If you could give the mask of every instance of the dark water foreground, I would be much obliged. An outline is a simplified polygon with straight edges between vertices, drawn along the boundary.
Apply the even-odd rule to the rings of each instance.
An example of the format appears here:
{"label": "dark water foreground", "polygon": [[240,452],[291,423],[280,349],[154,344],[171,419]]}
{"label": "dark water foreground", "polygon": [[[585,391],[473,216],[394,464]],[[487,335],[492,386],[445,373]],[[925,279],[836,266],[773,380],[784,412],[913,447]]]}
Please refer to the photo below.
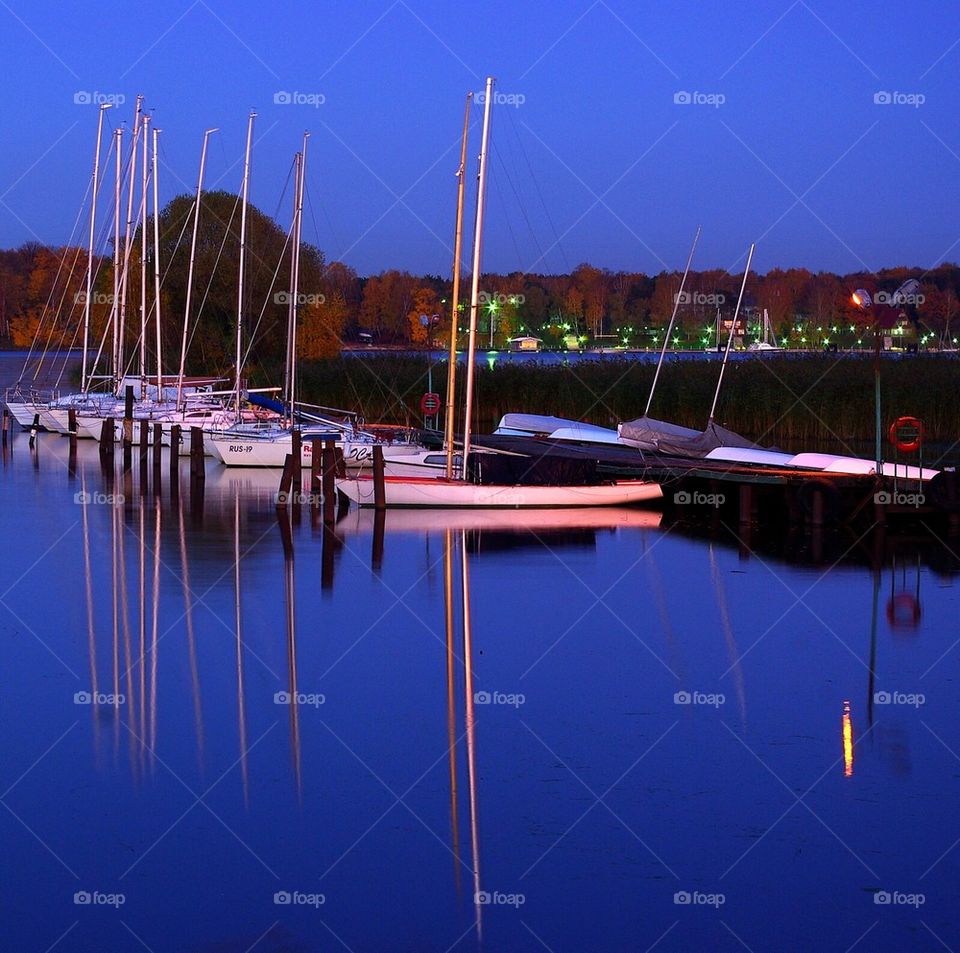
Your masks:
{"label": "dark water foreground", "polygon": [[22,434],[0,465],[0,529],[5,559],[0,605],[4,950],[68,953],[115,951],[543,951],[939,950],[960,944],[956,907],[960,871],[958,559],[950,539],[900,543],[847,536],[739,541],[727,526],[665,525],[658,514],[635,510],[535,515],[387,513],[381,535],[369,514],[348,513],[331,531],[313,525],[307,508],[285,534],[272,504],[277,474],[231,473],[210,463],[202,505],[185,478],[178,499],[152,485],[152,468],[105,482],[93,445],[83,445],[71,476],[65,439],[43,434],[34,453]]}

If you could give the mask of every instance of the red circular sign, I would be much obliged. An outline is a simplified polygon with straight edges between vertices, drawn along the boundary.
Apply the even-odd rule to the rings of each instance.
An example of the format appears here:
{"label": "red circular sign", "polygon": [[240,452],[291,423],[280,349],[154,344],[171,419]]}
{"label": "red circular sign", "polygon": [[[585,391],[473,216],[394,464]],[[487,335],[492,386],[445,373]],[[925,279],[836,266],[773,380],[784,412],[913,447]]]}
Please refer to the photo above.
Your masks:
{"label": "red circular sign", "polygon": [[907,416],[898,418],[890,427],[888,435],[890,441],[900,452],[915,452],[920,448],[924,435],[924,428],[922,423],[918,418]]}
{"label": "red circular sign", "polygon": [[423,413],[428,416],[432,416],[437,413],[441,405],[440,396],[435,393],[425,393],[420,400],[420,407]]}

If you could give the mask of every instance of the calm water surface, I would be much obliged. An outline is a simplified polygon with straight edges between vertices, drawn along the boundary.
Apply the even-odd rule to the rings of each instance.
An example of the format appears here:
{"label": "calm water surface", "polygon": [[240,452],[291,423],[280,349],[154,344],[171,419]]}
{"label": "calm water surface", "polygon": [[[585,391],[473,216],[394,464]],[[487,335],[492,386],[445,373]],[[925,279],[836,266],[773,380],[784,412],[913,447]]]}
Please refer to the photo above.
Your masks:
{"label": "calm water surface", "polygon": [[71,473],[65,438],[42,434],[33,452],[22,434],[0,466],[0,526],[5,568],[0,601],[4,949],[26,951],[357,951],[888,951],[956,949],[960,839],[956,540],[883,545],[851,537],[738,539],[723,525],[672,526],[641,510],[555,515],[387,513],[382,533],[369,513],[348,512],[331,531],[314,524],[307,506],[292,525],[276,519],[274,474],[229,472],[210,463],[202,501],[190,488],[186,461],[179,496],[171,495],[166,457],[158,496],[151,466],[107,480],[92,445],[82,445]]}

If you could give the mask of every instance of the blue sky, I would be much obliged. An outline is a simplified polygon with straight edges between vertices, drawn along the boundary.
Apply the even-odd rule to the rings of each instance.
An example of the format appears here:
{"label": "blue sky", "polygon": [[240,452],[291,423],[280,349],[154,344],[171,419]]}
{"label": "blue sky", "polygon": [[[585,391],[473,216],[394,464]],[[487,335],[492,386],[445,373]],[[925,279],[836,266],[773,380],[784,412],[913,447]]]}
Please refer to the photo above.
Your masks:
{"label": "blue sky", "polygon": [[[741,268],[748,243],[757,240],[756,269],[795,265],[843,272],[902,264],[926,268],[960,257],[960,139],[957,72],[960,61],[960,23],[956,4],[796,2],[629,4],[619,0],[566,0],[453,5],[435,0],[387,0],[346,4],[187,0],[165,4],[100,2],[95,5],[3,0],[0,13],[5,95],[0,102],[0,246],[68,240],[90,177],[97,107],[75,102],[78,93],[120,95],[126,102],[107,113],[111,126],[131,119],[135,95],[142,92],[161,132],[161,201],[193,187],[204,128],[220,126],[210,148],[208,184],[237,190],[248,109],[258,109],[251,198],[263,211],[289,219],[288,172],[304,129],[311,130],[305,238],[366,274],[392,267],[446,275],[450,271],[457,157],[464,94],[481,90],[487,73],[498,78],[484,270],[564,271],[585,260],[606,268],[647,271],[682,267],[695,227],[704,225],[695,267]],[[481,109],[476,107],[470,153],[475,173]],[[301,94],[302,104],[274,102],[281,92]]]}

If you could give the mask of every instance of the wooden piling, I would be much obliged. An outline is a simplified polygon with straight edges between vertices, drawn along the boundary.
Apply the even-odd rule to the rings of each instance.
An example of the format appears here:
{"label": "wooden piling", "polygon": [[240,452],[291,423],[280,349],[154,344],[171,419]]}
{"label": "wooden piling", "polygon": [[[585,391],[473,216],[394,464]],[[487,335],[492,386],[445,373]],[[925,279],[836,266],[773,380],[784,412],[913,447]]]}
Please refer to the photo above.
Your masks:
{"label": "wooden piling", "polygon": [[75,408],[68,408],[68,433],[70,444],[70,453],[75,455],[78,437],[77,426],[77,414]]}
{"label": "wooden piling", "polygon": [[5,448],[8,443],[8,433],[10,422],[10,414],[6,407],[4,407],[2,413],[2,444]]}
{"label": "wooden piling", "polygon": [[204,446],[203,439],[203,430],[199,427],[191,427],[190,454],[190,463],[191,481],[197,481],[201,482],[205,480]]}
{"label": "wooden piling", "polygon": [[322,440],[315,438],[310,440],[311,452],[311,467],[310,484],[311,504],[315,507],[318,503],[322,490],[321,466],[322,462]]}
{"label": "wooden piling", "polygon": [[105,464],[109,463],[111,470],[113,465],[115,444],[115,422],[113,418],[107,418],[102,421],[99,447],[99,451],[101,459]]}
{"label": "wooden piling", "polygon": [[142,460],[147,456],[149,448],[149,441],[150,423],[146,420],[140,421],[139,436],[139,452]]}
{"label": "wooden piling", "polygon": [[386,506],[385,481],[385,476],[383,450],[381,445],[375,444],[373,448],[373,471],[374,491],[375,509],[380,510],[385,510]]}
{"label": "wooden piling", "polygon": [[340,479],[345,479],[347,475],[345,460],[342,447],[335,445],[334,449],[336,469],[336,476]]}
{"label": "wooden piling", "polygon": [[40,428],[40,414],[35,414],[33,423],[30,430],[29,445],[31,449],[35,446],[36,438]]}
{"label": "wooden piling", "polygon": [[302,435],[300,429],[294,428],[291,432],[291,454],[297,464],[293,470],[292,483],[292,487],[295,493],[299,495],[302,489]]}
{"label": "wooden piling", "polygon": [[277,508],[285,508],[289,505],[290,494],[293,478],[293,473],[295,462],[294,454],[287,454],[285,460],[278,491],[276,498],[276,504]]}
{"label": "wooden piling", "polygon": [[322,453],[323,509],[323,518],[325,523],[333,523],[336,515],[336,467],[335,440],[325,440]]}
{"label": "wooden piling", "polygon": [[171,481],[177,480],[179,473],[179,461],[181,438],[182,431],[180,425],[174,424],[171,428],[171,441],[169,465]]}
{"label": "wooden piling", "polygon": [[125,452],[131,449],[133,442],[133,385],[127,385],[125,389],[125,398],[122,437]]}

